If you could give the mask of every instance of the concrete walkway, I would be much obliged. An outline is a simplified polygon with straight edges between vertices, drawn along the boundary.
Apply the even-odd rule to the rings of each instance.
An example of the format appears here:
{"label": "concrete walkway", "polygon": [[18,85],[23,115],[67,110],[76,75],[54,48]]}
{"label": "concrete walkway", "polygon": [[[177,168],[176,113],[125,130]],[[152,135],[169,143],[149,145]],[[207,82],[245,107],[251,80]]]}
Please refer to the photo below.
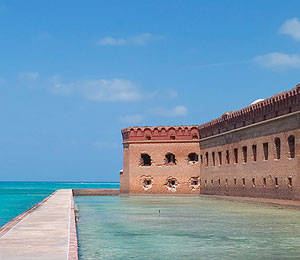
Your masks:
{"label": "concrete walkway", "polygon": [[0,229],[0,259],[7,260],[63,260],[78,259],[77,252],[77,243],[75,222],[74,209],[74,202],[71,188],[63,190],[59,190],[38,204],[33,208],[23,213],[19,216],[8,223]]}

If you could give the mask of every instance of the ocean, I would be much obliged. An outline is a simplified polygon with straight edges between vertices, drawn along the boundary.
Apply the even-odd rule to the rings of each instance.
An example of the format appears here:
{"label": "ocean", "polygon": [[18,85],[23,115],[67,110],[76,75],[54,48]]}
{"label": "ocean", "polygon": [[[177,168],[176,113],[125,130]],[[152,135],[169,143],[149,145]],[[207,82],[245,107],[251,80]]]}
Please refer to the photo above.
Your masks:
{"label": "ocean", "polygon": [[146,260],[200,260],[300,260],[300,209],[291,209],[259,203],[240,202],[203,197],[139,196],[101,196],[87,197],[75,197],[75,201],[79,210],[77,227],[79,240],[79,255],[81,260],[127,260],[131,259]]}
{"label": "ocean", "polygon": [[19,181],[15,182],[9,181],[0,181],[0,227],[24,211],[30,208],[43,199],[58,189],[81,188],[119,188],[119,183],[117,182],[75,182],[27,182]]}

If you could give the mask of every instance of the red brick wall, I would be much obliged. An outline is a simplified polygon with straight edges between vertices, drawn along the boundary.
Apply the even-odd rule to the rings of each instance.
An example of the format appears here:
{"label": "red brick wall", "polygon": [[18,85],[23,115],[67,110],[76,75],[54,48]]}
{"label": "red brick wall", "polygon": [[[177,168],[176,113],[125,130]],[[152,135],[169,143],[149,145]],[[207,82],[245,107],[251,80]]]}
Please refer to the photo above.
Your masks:
{"label": "red brick wall", "polygon": [[[207,194],[260,197],[300,200],[300,178],[299,174],[300,143],[300,114],[296,113],[273,120],[267,121],[237,130],[208,138],[200,141],[201,154],[203,159],[200,169],[201,185],[201,194]],[[294,135],[295,139],[295,158],[290,158],[288,140],[289,135]],[[277,158],[275,138],[280,138],[280,159]],[[263,144],[268,142],[268,160],[265,159]],[[256,145],[257,149],[256,162],[253,158],[252,145]],[[238,162],[234,164],[234,149],[238,149]],[[247,147],[247,161],[244,163],[243,147]],[[226,164],[226,151],[229,150],[230,163]],[[222,165],[219,164],[218,152],[222,152]],[[212,157],[214,151],[216,158],[215,166],[213,166]],[[206,152],[209,156],[208,165],[206,165]],[[289,186],[288,178],[292,178],[292,186]],[[278,185],[276,185],[276,178],[277,178]],[[245,186],[243,183],[243,178],[245,181]]]}
{"label": "red brick wall", "polygon": [[[199,155],[199,144],[197,128],[194,126],[182,126],[178,127],[131,128],[122,130],[124,141],[124,165],[123,174],[120,175],[120,186],[121,193],[142,194],[199,194],[199,185],[192,185],[192,177],[199,180],[199,162],[189,162],[188,157],[189,153],[195,153]],[[151,158],[151,166],[145,166],[141,165],[141,154],[148,154]],[[165,155],[169,153],[175,154],[176,160],[176,164],[167,164],[165,160]],[[169,179],[175,180],[175,185],[166,185]],[[148,180],[152,183],[149,185],[145,185],[145,180]]]}

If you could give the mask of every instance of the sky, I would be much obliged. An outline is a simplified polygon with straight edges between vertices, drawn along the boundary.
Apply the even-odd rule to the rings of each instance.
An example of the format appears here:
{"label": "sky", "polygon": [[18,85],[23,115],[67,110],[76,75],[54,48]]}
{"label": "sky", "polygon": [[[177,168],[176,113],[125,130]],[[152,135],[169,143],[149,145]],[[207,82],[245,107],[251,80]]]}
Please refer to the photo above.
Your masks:
{"label": "sky", "polygon": [[276,93],[290,89],[300,82],[300,2],[291,0],[244,0],[208,0],[122,1],[110,0],[68,1],[64,0],[36,1],[0,0],[0,180],[81,181],[118,181],[122,162],[122,146],[121,129],[130,126],[143,125],[171,125],[200,124],[218,117],[224,112],[241,109],[257,99],[269,97]]}

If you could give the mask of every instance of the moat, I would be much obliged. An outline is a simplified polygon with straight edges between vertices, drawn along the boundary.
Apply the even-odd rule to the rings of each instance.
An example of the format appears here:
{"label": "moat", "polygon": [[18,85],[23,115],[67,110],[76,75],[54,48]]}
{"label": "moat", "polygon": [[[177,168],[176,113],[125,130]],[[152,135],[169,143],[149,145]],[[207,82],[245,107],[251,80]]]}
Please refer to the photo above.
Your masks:
{"label": "moat", "polygon": [[240,260],[299,259],[300,227],[300,213],[298,209],[290,209],[278,206],[274,206],[258,203],[235,202],[204,197],[131,196],[127,197],[119,196],[90,196],[74,198],[79,210],[79,221],[77,225],[79,241],[79,254],[81,260],[112,259],[155,259],[159,260],[170,259],[200,259],[205,260],[218,259],[227,260],[236,259]]}

